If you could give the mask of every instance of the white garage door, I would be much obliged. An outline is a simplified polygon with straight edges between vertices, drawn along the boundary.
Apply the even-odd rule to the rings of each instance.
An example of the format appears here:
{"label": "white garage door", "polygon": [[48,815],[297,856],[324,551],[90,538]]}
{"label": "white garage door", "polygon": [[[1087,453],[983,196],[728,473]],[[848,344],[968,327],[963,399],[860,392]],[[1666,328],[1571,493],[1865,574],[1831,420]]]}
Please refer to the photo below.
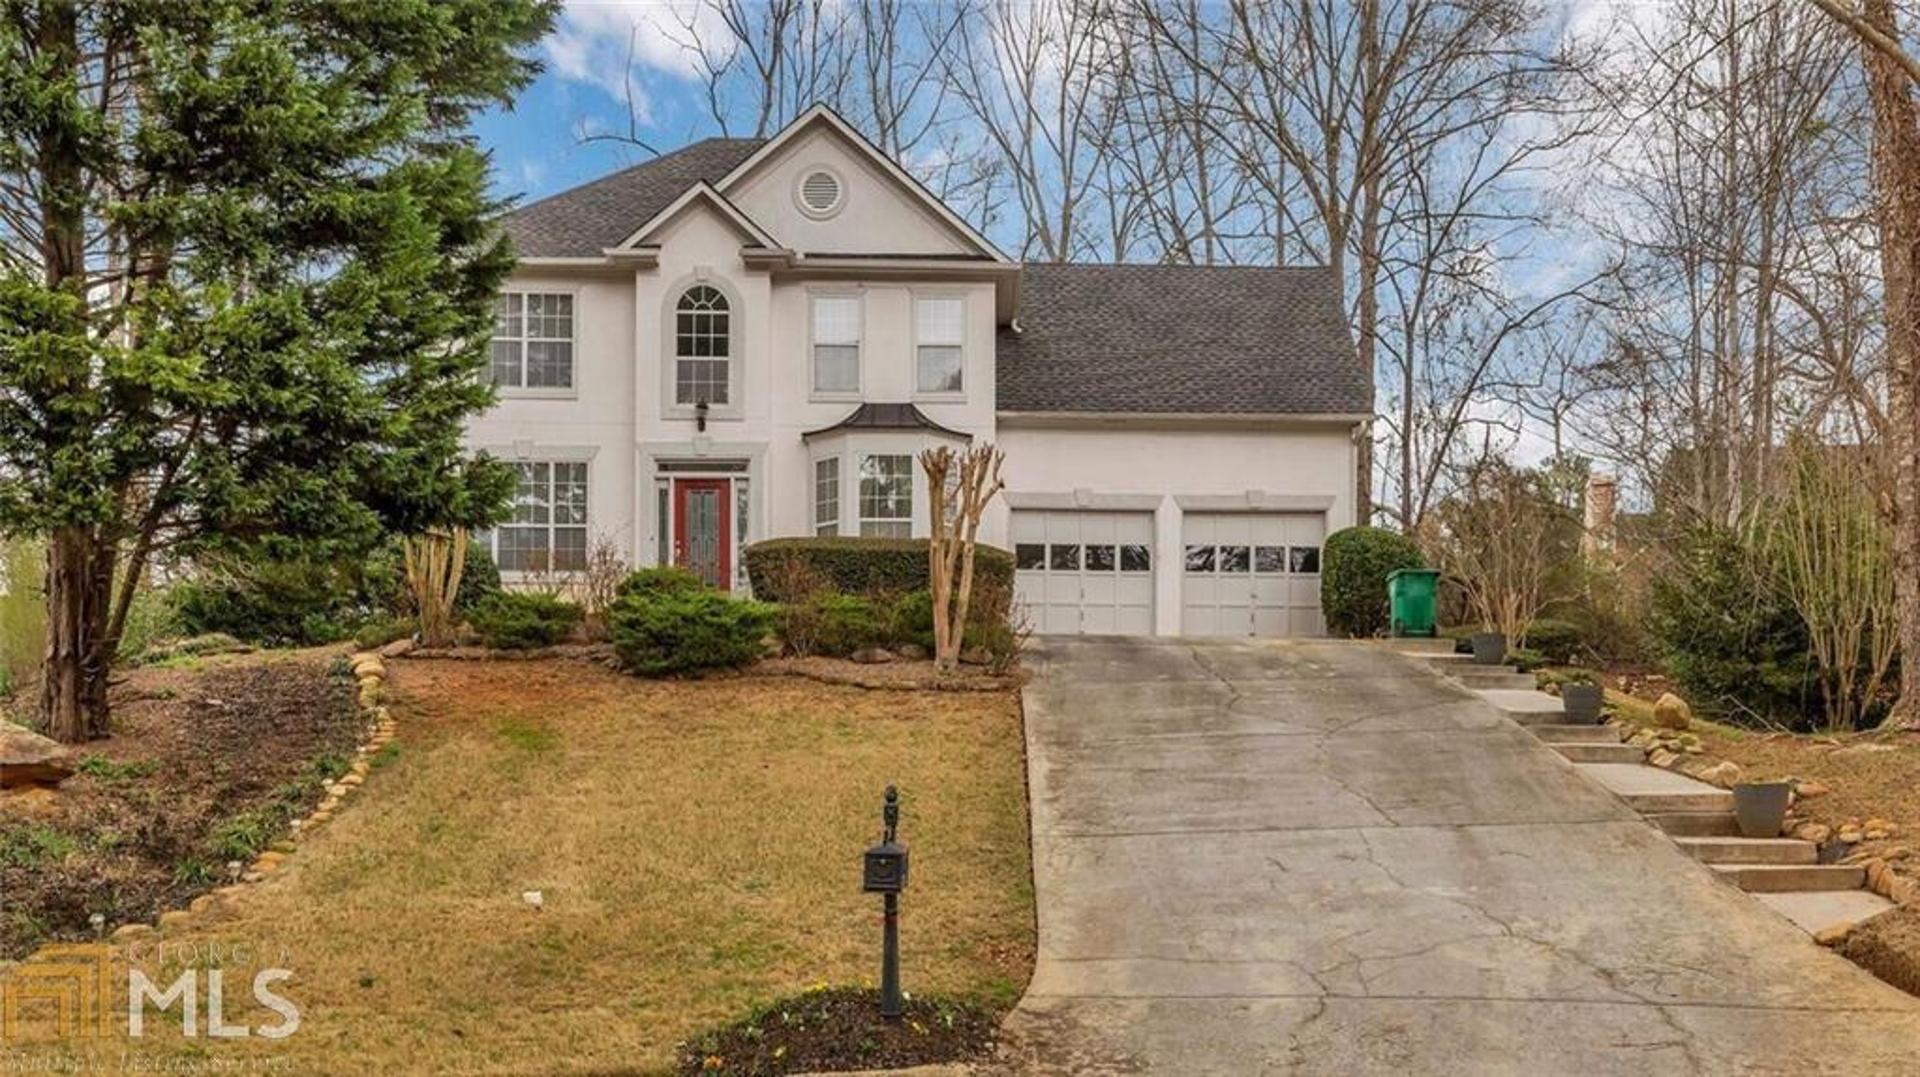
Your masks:
{"label": "white garage door", "polygon": [[1014,510],[1011,523],[1016,563],[1016,593],[1037,633],[1049,634],[1108,634],[1145,635],[1153,633],[1153,515],[1147,512],[1118,512]]}
{"label": "white garage door", "polygon": [[1323,513],[1188,513],[1183,521],[1182,634],[1202,636],[1316,636],[1325,634],[1320,605],[1320,548],[1324,533]]}

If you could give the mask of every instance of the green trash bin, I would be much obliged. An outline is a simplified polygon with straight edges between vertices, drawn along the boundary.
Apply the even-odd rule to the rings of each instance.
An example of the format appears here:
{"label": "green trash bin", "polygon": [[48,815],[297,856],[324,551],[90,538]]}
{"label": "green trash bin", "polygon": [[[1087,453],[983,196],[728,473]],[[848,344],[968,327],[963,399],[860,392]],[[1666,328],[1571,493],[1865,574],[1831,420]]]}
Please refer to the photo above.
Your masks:
{"label": "green trash bin", "polygon": [[1436,635],[1437,584],[1440,572],[1430,569],[1400,569],[1390,573],[1387,579],[1390,603],[1391,635],[1395,637],[1432,637]]}

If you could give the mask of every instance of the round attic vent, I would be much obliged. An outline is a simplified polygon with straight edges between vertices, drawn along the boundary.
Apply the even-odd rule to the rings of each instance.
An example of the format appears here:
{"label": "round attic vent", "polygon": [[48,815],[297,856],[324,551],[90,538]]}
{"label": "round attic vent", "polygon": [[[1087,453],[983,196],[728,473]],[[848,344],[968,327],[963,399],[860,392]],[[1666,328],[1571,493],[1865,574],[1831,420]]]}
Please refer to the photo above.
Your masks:
{"label": "round attic vent", "polygon": [[807,172],[802,178],[797,189],[797,199],[803,211],[816,218],[830,217],[840,209],[844,194],[842,182],[834,172],[823,168],[818,168]]}

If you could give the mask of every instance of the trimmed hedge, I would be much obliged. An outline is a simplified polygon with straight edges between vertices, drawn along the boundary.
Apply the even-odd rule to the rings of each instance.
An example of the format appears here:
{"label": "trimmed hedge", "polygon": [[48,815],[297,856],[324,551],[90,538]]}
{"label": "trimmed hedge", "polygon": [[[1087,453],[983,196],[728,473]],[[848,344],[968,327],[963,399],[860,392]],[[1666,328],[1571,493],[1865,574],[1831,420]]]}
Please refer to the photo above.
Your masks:
{"label": "trimmed hedge", "polygon": [[1363,526],[1346,528],[1327,537],[1322,550],[1321,602],[1329,634],[1365,638],[1383,634],[1390,625],[1387,577],[1392,571],[1425,567],[1423,559],[1413,540],[1397,531]]}
{"label": "trimmed hedge", "polygon": [[[795,597],[781,593],[782,562],[789,557],[800,557],[817,580],[836,591],[856,596],[897,595],[930,588],[929,540],[846,537],[803,537],[772,539],[753,544],[745,550],[746,565],[756,599],[783,603]],[[1006,550],[982,544],[976,547],[974,577],[976,601],[984,590],[1001,589],[1011,593],[1014,572],[1012,555]]]}

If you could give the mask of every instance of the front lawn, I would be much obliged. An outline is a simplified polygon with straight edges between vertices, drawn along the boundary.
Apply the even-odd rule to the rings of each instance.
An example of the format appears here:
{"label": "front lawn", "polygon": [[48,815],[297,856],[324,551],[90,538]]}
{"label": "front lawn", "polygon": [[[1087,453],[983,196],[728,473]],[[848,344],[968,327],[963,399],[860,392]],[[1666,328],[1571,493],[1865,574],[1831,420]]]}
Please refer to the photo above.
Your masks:
{"label": "front lawn", "polygon": [[[1019,711],[1011,693],[874,692],[785,677],[748,676],[697,682],[644,682],[579,661],[395,663],[400,733],[354,802],[228,915],[165,938],[295,973],[277,989],[301,1008],[299,1032],[279,1042],[190,1040],[148,1033],[136,1053],[264,1056],[295,1071],[456,1072],[665,1071],[678,1042],[772,1000],[821,984],[862,984],[878,976],[879,904],[859,890],[860,852],[878,838],[881,791],[893,781],[903,792],[902,836],[914,856],[902,930],[907,989],[1010,1003],[1024,987],[1032,962],[1033,920]],[[228,1021],[270,1025],[274,1016],[248,1003],[238,1017],[229,998]]]}

